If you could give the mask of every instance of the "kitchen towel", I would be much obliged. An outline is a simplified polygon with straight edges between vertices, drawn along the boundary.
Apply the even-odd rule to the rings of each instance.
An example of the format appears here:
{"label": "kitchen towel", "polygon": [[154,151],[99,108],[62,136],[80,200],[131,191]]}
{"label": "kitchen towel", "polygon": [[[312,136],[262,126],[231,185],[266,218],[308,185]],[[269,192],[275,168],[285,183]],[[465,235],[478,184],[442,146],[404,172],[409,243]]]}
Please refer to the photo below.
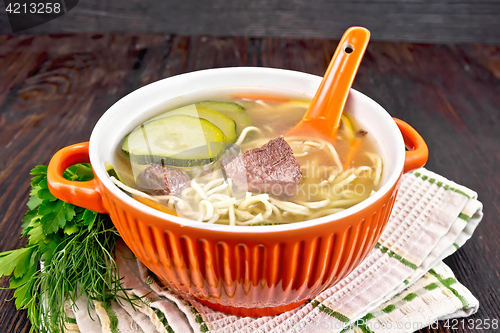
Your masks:
{"label": "kitchen towel", "polygon": [[123,243],[117,247],[117,261],[123,285],[132,296],[143,296],[133,308],[128,302],[117,302],[110,304],[94,303],[94,309],[87,310],[86,299],[79,300],[76,305],[67,307],[68,319],[67,332],[137,332],[154,333],[159,332],[194,333],[217,332],[309,332],[313,333],[328,332],[413,332],[441,320],[468,316],[476,312],[479,306],[477,299],[461,284],[456,280],[452,271],[441,261],[462,246],[471,236],[482,217],[482,205],[477,199],[477,193],[423,168],[403,176],[400,189],[389,221],[381,237],[365,260],[345,278],[313,299],[293,310],[279,315],[259,318],[237,317],[215,311],[199,303],[194,298],[181,298],[163,284],[137,260]]}

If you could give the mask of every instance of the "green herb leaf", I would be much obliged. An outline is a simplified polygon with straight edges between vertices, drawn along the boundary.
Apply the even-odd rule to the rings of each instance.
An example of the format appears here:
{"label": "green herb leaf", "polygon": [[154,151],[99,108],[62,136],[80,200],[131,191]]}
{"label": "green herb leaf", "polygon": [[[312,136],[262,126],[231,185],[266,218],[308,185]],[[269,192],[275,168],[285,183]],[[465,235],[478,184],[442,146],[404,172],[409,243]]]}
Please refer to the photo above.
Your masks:
{"label": "green herb leaf", "polygon": [[43,216],[40,221],[42,225],[44,233],[48,234],[57,232],[59,228],[64,228],[66,222],[72,219],[75,215],[74,206],[59,200],[52,202],[48,201],[41,204],[39,210],[39,214]]}
{"label": "green herb leaf", "polygon": [[77,164],[67,168],[63,176],[67,179],[75,181],[76,180],[81,181],[85,181],[93,179],[94,177],[93,171],[89,164]]}
{"label": "green herb leaf", "polygon": [[27,206],[31,209],[33,209],[37,207],[41,204],[43,200],[41,199],[37,196],[31,196],[28,201],[27,204]]}
{"label": "green herb leaf", "polygon": [[34,222],[33,221],[32,227],[28,232],[29,243],[32,244],[38,244],[43,242],[46,240],[46,236],[43,230],[41,223],[38,221]]}
{"label": "green herb leaf", "polygon": [[76,223],[72,221],[68,221],[65,226],[64,229],[64,233],[67,235],[71,235],[79,231],[80,228],[79,227]]}
{"label": "green herb leaf", "polygon": [[42,188],[36,192],[38,197],[39,198],[43,200],[56,201],[57,199],[56,197],[52,195],[50,191],[48,189],[44,189]]}
{"label": "green herb leaf", "polygon": [[83,223],[84,225],[88,226],[89,232],[92,227],[97,217],[97,212],[89,210],[85,210],[82,217]]}
{"label": "green herb leaf", "polygon": [[92,169],[89,164],[79,164],[75,166],[77,167],[77,168],[75,172],[78,176],[78,180],[82,181],[86,181],[91,180],[94,178],[94,174]]}
{"label": "green herb leaf", "polygon": [[31,186],[34,187],[39,185],[40,181],[44,180],[45,178],[46,180],[46,176],[44,175],[40,175],[38,176],[34,176],[31,181]]}
{"label": "green herb leaf", "polygon": [[54,202],[46,201],[43,202],[38,209],[38,213],[42,216],[47,215],[50,213],[61,210],[62,206],[65,205],[63,201],[58,200]]}
{"label": "green herb leaf", "polygon": [[57,212],[51,212],[41,218],[42,228],[44,233],[47,234],[53,233],[57,232],[59,228],[63,228],[66,222],[65,218],[64,217],[64,211],[63,213],[61,209]]}
{"label": "green herb leaf", "polygon": [[14,277],[19,278],[25,274],[29,269],[30,259],[32,252],[36,249],[33,247],[27,247],[19,249],[8,251],[0,253],[0,276],[6,276],[10,275],[14,272]]}
{"label": "green herb leaf", "polygon": [[44,177],[38,182],[38,186],[39,186],[43,189],[48,189],[48,183],[46,178]]}
{"label": "green herb leaf", "polygon": [[39,165],[32,169],[30,173],[32,175],[46,175],[48,166],[43,165]]}
{"label": "green herb leaf", "polygon": [[[23,218],[22,235],[28,237],[28,245],[24,248],[0,253],[0,277],[13,274],[10,279],[10,288],[15,289],[14,296],[17,309],[27,309],[27,313],[32,325],[32,330],[36,332],[63,332],[66,315],[64,304],[67,300],[74,301],[84,293],[90,301],[95,300],[106,302],[125,295],[113,255],[116,242],[119,236],[109,217],[59,200],[50,193],[46,177],[47,167],[39,165],[31,171],[32,175],[30,197],[27,204],[30,209]],[[63,175],[66,179],[77,181],[84,181],[94,178],[90,164],[80,164],[68,168]],[[43,313],[40,302],[50,305],[50,317]],[[126,296],[125,300],[134,305],[133,301]],[[44,265],[43,269],[39,268],[41,261]]]}
{"label": "green herb leaf", "polygon": [[15,303],[17,309],[19,309],[23,308],[32,300],[31,296],[32,288],[30,281],[28,281],[28,282],[18,287],[17,288],[14,293],[14,297],[16,298]]}
{"label": "green herb leaf", "polygon": [[37,185],[36,186],[32,186],[32,188],[30,192],[30,197],[37,196],[38,196],[38,191],[41,190],[41,187]]}
{"label": "green herb leaf", "polygon": [[29,231],[33,228],[33,224],[38,221],[39,221],[40,217],[38,214],[38,210],[31,210],[26,213],[26,216],[21,220],[25,223],[22,224],[22,236],[26,236]]}
{"label": "green herb leaf", "polygon": [[10,288],[13,289],[17,288],[28,282],[31,278],[32,279],[38,268],[38,262],[39,258],[38,253],[37,251],[32,251],[32,254],[29,263],[29,267],[25,274],[20,278],[16,278],[14,275],[10,280]]}

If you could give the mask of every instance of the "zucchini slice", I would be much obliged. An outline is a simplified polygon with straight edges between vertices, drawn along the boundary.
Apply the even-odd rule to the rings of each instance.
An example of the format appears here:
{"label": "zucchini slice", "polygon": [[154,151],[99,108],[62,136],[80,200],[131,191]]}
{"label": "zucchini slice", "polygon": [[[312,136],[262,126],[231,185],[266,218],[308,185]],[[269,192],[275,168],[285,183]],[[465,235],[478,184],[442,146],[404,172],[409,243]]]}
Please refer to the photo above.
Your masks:
{"label": "zucchini slice", "polygon": [[236,124],[234,120],[227,116],[213,109],[203,106],[193,105],[189,105],[162,114],[152,119],[153,120],[180,114],[182,114],[200,118],[205,119],[212,123],[222,130],[228,142],[232,142],[236,141],[238,136],[236,132]]}
{"label": "zucchini slice", "polygon": [[211,163],[222,153],[227,145],[225,136],[221,129],[205,119],[186,115],[179,114],[161,118],[155,118],[139,127],[126,136],[122,145],[122,152],[134,163],[144,165],[153,163],[157,164],[184,167],[190,167],[204,165]]}
{"label": "zucchini slice", "polygon": [[353,127],[349,118],[344,113],[341,117],[343,127],[342,128],[343,132],[344,131],[345,138],[346,138],[348,142],[350,142],[354,139],[355,135],[355,133]]}
{"label": "zucchini slice", "polygon": [[243,130],[243,129],[251,125],[251,121],[249,116],[245,108],[237,104],[232,102],[214,101],[204,101],[194,104],[198,107],[206,107],[215,110],[232,119],[236,122],[236,131],[239,136]]}
{"label": "zucchini slice", "polygon": [[121,181],[121,180],[113,166],[110,162],[105,162],[105,168],[107,173],[110,177],[114,177],[118,180]]}

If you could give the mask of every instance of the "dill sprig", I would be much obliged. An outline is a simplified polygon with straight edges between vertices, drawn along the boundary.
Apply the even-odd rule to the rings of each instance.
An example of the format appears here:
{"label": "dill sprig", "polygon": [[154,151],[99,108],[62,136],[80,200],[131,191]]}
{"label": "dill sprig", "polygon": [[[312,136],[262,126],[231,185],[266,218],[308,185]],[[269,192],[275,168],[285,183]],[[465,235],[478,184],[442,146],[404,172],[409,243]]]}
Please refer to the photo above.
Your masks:
{"label": "dill sprig", "polygon": [[[31,172],[32,177],[30,197],[27,204],[30,209],[23,220],[22,235],[28,237],[28,243],[25,248],[0,253],[0,277],[11,275],[9,289],[15,289],[14,295],[16,307],[20,309],[27,309],[28,318],[32,324],[31,332],[64,332],[66,318],[65,304],[68,300],[72,304],[84,294],[89,298],[88,308],[93,307],[93,300],[108,303],[127,294],[121,285],[118,270],[113,256],[116,243],[119,236],[109,217],[62,201],[54,197],[48,189],[46,174],[47,166],[37,166]],[[68,180],[81,181],[93,179],[92,170],[88,164],[78,164],[67,169],[64,175]],[[134,305],[133,299],[124,299]]]}

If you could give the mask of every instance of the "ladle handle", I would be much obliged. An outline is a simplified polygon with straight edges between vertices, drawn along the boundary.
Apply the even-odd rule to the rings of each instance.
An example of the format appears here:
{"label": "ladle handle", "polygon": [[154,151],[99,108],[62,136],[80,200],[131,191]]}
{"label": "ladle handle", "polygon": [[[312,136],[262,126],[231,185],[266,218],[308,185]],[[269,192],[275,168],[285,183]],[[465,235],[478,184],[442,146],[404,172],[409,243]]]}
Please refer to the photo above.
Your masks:
{"label": "ladle handle", "polygon": [[347,97],[368,44],[370,37],[370,32],[366,28],[360,27],[350,27],[344,34],[339,44],[316,94],[313,99],[306,114],[303,119],[304,122],[308,122],[325,135],[331,138],[335,138]]}

